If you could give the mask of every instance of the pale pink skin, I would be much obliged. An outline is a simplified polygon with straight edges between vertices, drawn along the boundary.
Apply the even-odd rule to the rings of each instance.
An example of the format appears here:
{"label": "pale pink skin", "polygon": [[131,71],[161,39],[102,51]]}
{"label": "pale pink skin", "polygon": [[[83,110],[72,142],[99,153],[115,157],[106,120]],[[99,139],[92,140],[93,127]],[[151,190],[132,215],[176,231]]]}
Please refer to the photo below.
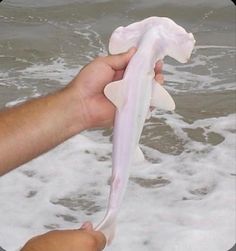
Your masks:
{"label": "pale pink skin", "polygon": [[150,105],[152,94],[152,86],[154,78],[154,68],[157,61],[168,55],[183,63],[187,61],[192,51],[195,41],[192,34],[188,33],[181,27],[176,24],[171,20],[167,18],[152,17],[139,22],[135,23],[125,27],[120,27],[115,30],[111,36],[109,49],[112,54],[116,54],[126,51],[133,46],[137,47],[137,51],[131,60],[125,72],[122,82],[123,93],[125,97],[125,102],[123,106],[116,111],[113,138],[112,171],[112,180],[108,208],[104,219],[96,228],[104,233],[109,244],[114,236],[115,223],[118,211],[120,207],[126,188],[129,177],[129,170],[134,158],[135,153],[142,131]]}

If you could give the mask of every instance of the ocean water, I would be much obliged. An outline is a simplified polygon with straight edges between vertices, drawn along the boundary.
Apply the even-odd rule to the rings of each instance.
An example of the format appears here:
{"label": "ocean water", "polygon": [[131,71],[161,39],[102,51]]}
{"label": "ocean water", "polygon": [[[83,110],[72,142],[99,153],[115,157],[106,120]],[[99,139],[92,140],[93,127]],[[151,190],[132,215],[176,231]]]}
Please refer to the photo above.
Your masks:
{"label": "ocean water", "polygon": [[[190,61],[186,64],[182,65],[166,57],[164,68],[166,87],[175,99],[177,108],[173,113],[154,112],[152,118],[146,122],[141,141],[141,147],[147,160],[133,166],[130,173],[130,180],[123,204],[119,215],[116,236],[113,243],[105,250],[170,251],[227,251],[234,245],[236,233],[236,136],[236,127],[235,56],[236,52],[235,7],[231,1],[141,0],[74,0],[60,1],[4,0],[0,4],[0,107],[11,106],[27,99],[48,93],[65,86],[84,65],[98,55],[106,54],[109,36],[116,27],[140,20],[149,16],[168,16],[194,34],[197,43]],[[104,217],[109,191],[109,180],[111,172],[111,129],[86,131],[74,137],[47,153],[0,178],[0,246],[10,251],[16,251],[32,236],[54,229],[78,228],[86,220],[91,220],[95,225]]]}

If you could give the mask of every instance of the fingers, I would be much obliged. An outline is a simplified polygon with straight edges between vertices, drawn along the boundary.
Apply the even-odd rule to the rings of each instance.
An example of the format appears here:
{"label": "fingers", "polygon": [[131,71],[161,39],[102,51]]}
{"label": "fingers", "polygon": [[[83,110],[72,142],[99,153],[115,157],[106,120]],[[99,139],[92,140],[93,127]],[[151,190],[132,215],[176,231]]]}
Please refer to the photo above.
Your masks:
{"label": "fingers", "polygon": [[99,250],[99,251],[104,249],[106,245],[106,239],[103,233],[99,231],[93,231],[92,234],[96,241],[97,245],[97,250]]}
{"label": "fingers", "polygon": [[160,84],[164,84],[164,75],[162,74],[156,74],[155,77],[156,82],[158,82]]}
{"label": "fingers", "polygon": [[123,78],[124,73],[125,69],[121,70],[117,70],[115,73],[114,78],[113,76],[113,81],[117,81]]}
{"label": "fingers", "polygon": [[163,69],[163,61],[162,60],[158,60],[155,65],[155,73],[157,74],[161,74]]}
{"label": "fingers", "polygon": [[163,84],[164,84],[164,75],[162,74],[163,66],[163,62],[162,60],[158,60],[160,61],[156,61],[158,62],[156,63],[154,71],[155,71],[155,79],[158,83]]}
{"label": "fingers", "polygon": [[135,53],[136,52],[136,48],[132,47],[128,52],[116,55],[110,55],[106,57],[103,58],[104,62],[105,62],[109,65],[115,70],[121,70],[125,68],[132,57]]}
{"label": "fingers", "polygon": [[[138,50],[134,47],[132,47],[128,52],[116,55],[111,55],[104,58],[103,57],[104,62],[111,66],[116,72],[114,79],[115,80],[121,79],[122,75],[123,77],[124,70],[132,57],[135,53]],[[163,62],[162,60],[158,60],[155,66],[154,72],[155,70],[155,79],[158,83],[163,84],[164,84],[164,75],[162,74],[163,66]]]}
{"label": "fingers", "polygon": [[106,240],[104,235],[100,232],[92,230],[85,230],[79,229],[81,230],[54,230],[41,235],[35,237],[29,240],[20,251],[47,251],[69,251],[67,250],[74,251],[82,250],[85,251],[99,251],[103,250],[106,244]]}
{"label": "fingers", "polygon": [[93,226],[91,222],[87,221],[88,222],[84,222],[81,227],[80,230],[84,231],[91,235],[91,237],[93,237],[97,249],[95,250],[99,250],[99,251],[104,249],[106,245],[106,239],[103,233],[99,231],[95,231],[93,230]]}

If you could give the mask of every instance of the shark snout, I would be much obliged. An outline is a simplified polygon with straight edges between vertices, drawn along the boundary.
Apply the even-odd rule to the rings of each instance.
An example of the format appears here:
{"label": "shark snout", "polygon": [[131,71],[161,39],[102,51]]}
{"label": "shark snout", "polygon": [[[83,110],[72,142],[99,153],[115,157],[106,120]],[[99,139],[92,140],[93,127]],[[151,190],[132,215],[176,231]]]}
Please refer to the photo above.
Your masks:
{"label": "shark snout", "polygon": [[151,36],[153,41],[157,42],[155,46],[157,51],[160,44],[165,44],[165,47],[159,49],[166,52],[166,56],[167,55],[171,57],[182,63],[186,63],[189,59],[195,43],[195,40],[192,33],[187,33],[185,29],[178,25],[172,20],[168,18],[158,17],[150,17],[142,21],[131,24],[125,27],[118,27],[113,33],[110,39],[109,46],[109,53],[114,54],[122,53],[128,51],[132,47],[138,47],[141,41],[148,32],[148,40]]}

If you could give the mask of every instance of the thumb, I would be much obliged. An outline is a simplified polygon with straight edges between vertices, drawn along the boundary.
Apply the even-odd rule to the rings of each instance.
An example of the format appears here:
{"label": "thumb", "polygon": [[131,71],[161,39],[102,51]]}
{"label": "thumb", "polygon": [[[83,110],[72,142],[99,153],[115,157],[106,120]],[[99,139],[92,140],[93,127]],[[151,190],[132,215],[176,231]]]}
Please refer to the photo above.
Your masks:
{"label": "thumb", "polygon": [[94,238],[96,241],[97,246],[98,250],[103,250],[105,248],[106,244],[106,238],[104,234],[102,232],[98,231],[95,231],[91,232],[91,234]]}
{"label": "thumb", "polygon": [[134,46],[127,51],[127,52],[115,55],[110,55],[104,58],[104,61],[109,65],[115,70],[121,70],[125,68],[129,62],[130,60],[137,50]]}
{"label": "thumb", "polygon": [[92,236],[90,237],[93,237],[96,243],[96,245],[98,249],[99,250],[103,250],[106,245],[106,239],[103,233],[99,231],[95,231],[93,230],[93,226],[91,222],[87,221],[85,222],[84,222],[79,230],[82,230],[86,232]]}

